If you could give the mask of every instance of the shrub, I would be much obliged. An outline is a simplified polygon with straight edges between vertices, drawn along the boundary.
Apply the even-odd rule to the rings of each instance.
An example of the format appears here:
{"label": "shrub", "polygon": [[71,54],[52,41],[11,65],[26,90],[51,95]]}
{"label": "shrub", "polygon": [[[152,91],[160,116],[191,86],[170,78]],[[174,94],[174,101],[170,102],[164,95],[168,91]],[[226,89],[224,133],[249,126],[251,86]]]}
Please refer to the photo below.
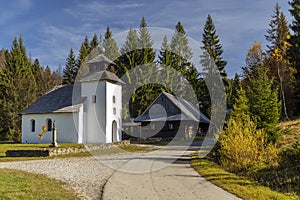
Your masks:
{"label": "shrub", "polygon": [[274,145],[267,142],[268,137],[263,129],[257,129],[255,124],[248,115],[244,115],[243,118],[231,118],[229,119],[227,128],[222,132],[219,138],[219,143],[220,147],[219,151],[220,155],[220,164],[226,169],[232,172],[238,173],[247,171],[252,168],[259,167],[268,164],[272,165],[276,164],[278,156],[278,152]]}

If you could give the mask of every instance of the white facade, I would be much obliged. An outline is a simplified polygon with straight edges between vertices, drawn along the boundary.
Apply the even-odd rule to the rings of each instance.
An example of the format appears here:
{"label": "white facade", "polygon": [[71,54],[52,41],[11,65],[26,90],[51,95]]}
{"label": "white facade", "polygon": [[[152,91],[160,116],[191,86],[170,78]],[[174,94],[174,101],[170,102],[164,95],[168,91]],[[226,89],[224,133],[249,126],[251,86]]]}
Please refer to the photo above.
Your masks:
{"label": "white facade", "polygon": [[22,143],[52,143],[52,134],[50,130],[45,134],[41,140],[39,140],[38,135],[41,131],[43,125],[47,125],[49,118],[53,123],[54,119],[56,122],[57,136],[57,143],[108,143],[117,142],[122,140],[122,133],[121,129],[122,125],[122,86],[118,84],[112,83],[105,80],[99,81],[89,81],[81,83],[81,96],[86,98],[86,99],[76,112],[57,112],[38,114],[22,114]]}
{"label": "white facade", "polygon": [[[122,86],[105,81],[97,82],[99,81],[83,82],[82,85],[82,96],[87,97],[85,106],[86,112],[84,112],[84,143],[108,143],[120,141],[122,140],[121,136],[122,136],[121,130],[122,124],[122,112],[121,114],[122,106]],[[113,124],[117,123],[115,128],[113,131]],[[113,139],[113,132],[115,133],[114,140]],[[115,102],[112,100],[115,99]]]}

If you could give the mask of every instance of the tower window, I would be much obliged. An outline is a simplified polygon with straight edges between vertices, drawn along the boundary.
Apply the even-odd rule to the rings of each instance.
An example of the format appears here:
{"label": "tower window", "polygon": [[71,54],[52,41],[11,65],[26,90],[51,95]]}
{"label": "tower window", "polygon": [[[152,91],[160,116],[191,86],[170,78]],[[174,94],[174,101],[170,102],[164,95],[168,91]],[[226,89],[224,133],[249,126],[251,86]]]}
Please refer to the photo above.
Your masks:
{"label": "tower window", "polygon": [[96,95],[93,95],[92,98],[92,103],[96,103]]}
{"label": "tower window", "polygon": [[112,100],[114,104],[115,102],[116,104],[116,99],[114,95]]}
{"label": "tower window", "polygon": [[113,108],[113,114],[116,115],[116,108]]}

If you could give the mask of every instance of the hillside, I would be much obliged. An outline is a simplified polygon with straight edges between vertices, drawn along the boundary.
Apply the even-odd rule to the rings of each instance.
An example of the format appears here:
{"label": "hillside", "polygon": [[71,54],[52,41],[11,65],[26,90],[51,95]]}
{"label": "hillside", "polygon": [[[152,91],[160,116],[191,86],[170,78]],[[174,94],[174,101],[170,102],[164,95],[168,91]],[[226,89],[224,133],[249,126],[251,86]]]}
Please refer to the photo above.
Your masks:
{"label": "hillside", "polygon": [[280,123],[280,126],[285,130],[286,134],[281,137],[278,141],[278,147],[280,147],[283,151],[283,149],[287,149],[292,148],[292,146],[295,142],[300,141],[300,118],[297,119]]}

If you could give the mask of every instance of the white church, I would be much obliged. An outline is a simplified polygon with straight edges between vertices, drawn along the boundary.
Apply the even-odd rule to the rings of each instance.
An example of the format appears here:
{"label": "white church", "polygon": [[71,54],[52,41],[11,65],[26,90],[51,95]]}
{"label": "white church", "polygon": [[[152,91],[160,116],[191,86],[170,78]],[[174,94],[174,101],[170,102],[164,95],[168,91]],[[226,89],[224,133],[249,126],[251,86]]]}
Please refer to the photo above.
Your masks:
{"label": "white church", "polygon": [[[57,139],[57,143],[93,143],[97,144],[102,143],[110,143],[117,142],[122,140],[122,85],[124,82],[117,77],[114,73],[115,64],[104,56],[104,50],[102,46],[100,54],[88,62],[89,72],[80,78],[75,84],[58,87],[49,92],[43,96],[26,109],[21,112],[22,120],[22,143],[52,143],[52,130],[53,122],[56,121]],[[44,125],[46,125],[47,131],[42,138],[37,137]]]}

